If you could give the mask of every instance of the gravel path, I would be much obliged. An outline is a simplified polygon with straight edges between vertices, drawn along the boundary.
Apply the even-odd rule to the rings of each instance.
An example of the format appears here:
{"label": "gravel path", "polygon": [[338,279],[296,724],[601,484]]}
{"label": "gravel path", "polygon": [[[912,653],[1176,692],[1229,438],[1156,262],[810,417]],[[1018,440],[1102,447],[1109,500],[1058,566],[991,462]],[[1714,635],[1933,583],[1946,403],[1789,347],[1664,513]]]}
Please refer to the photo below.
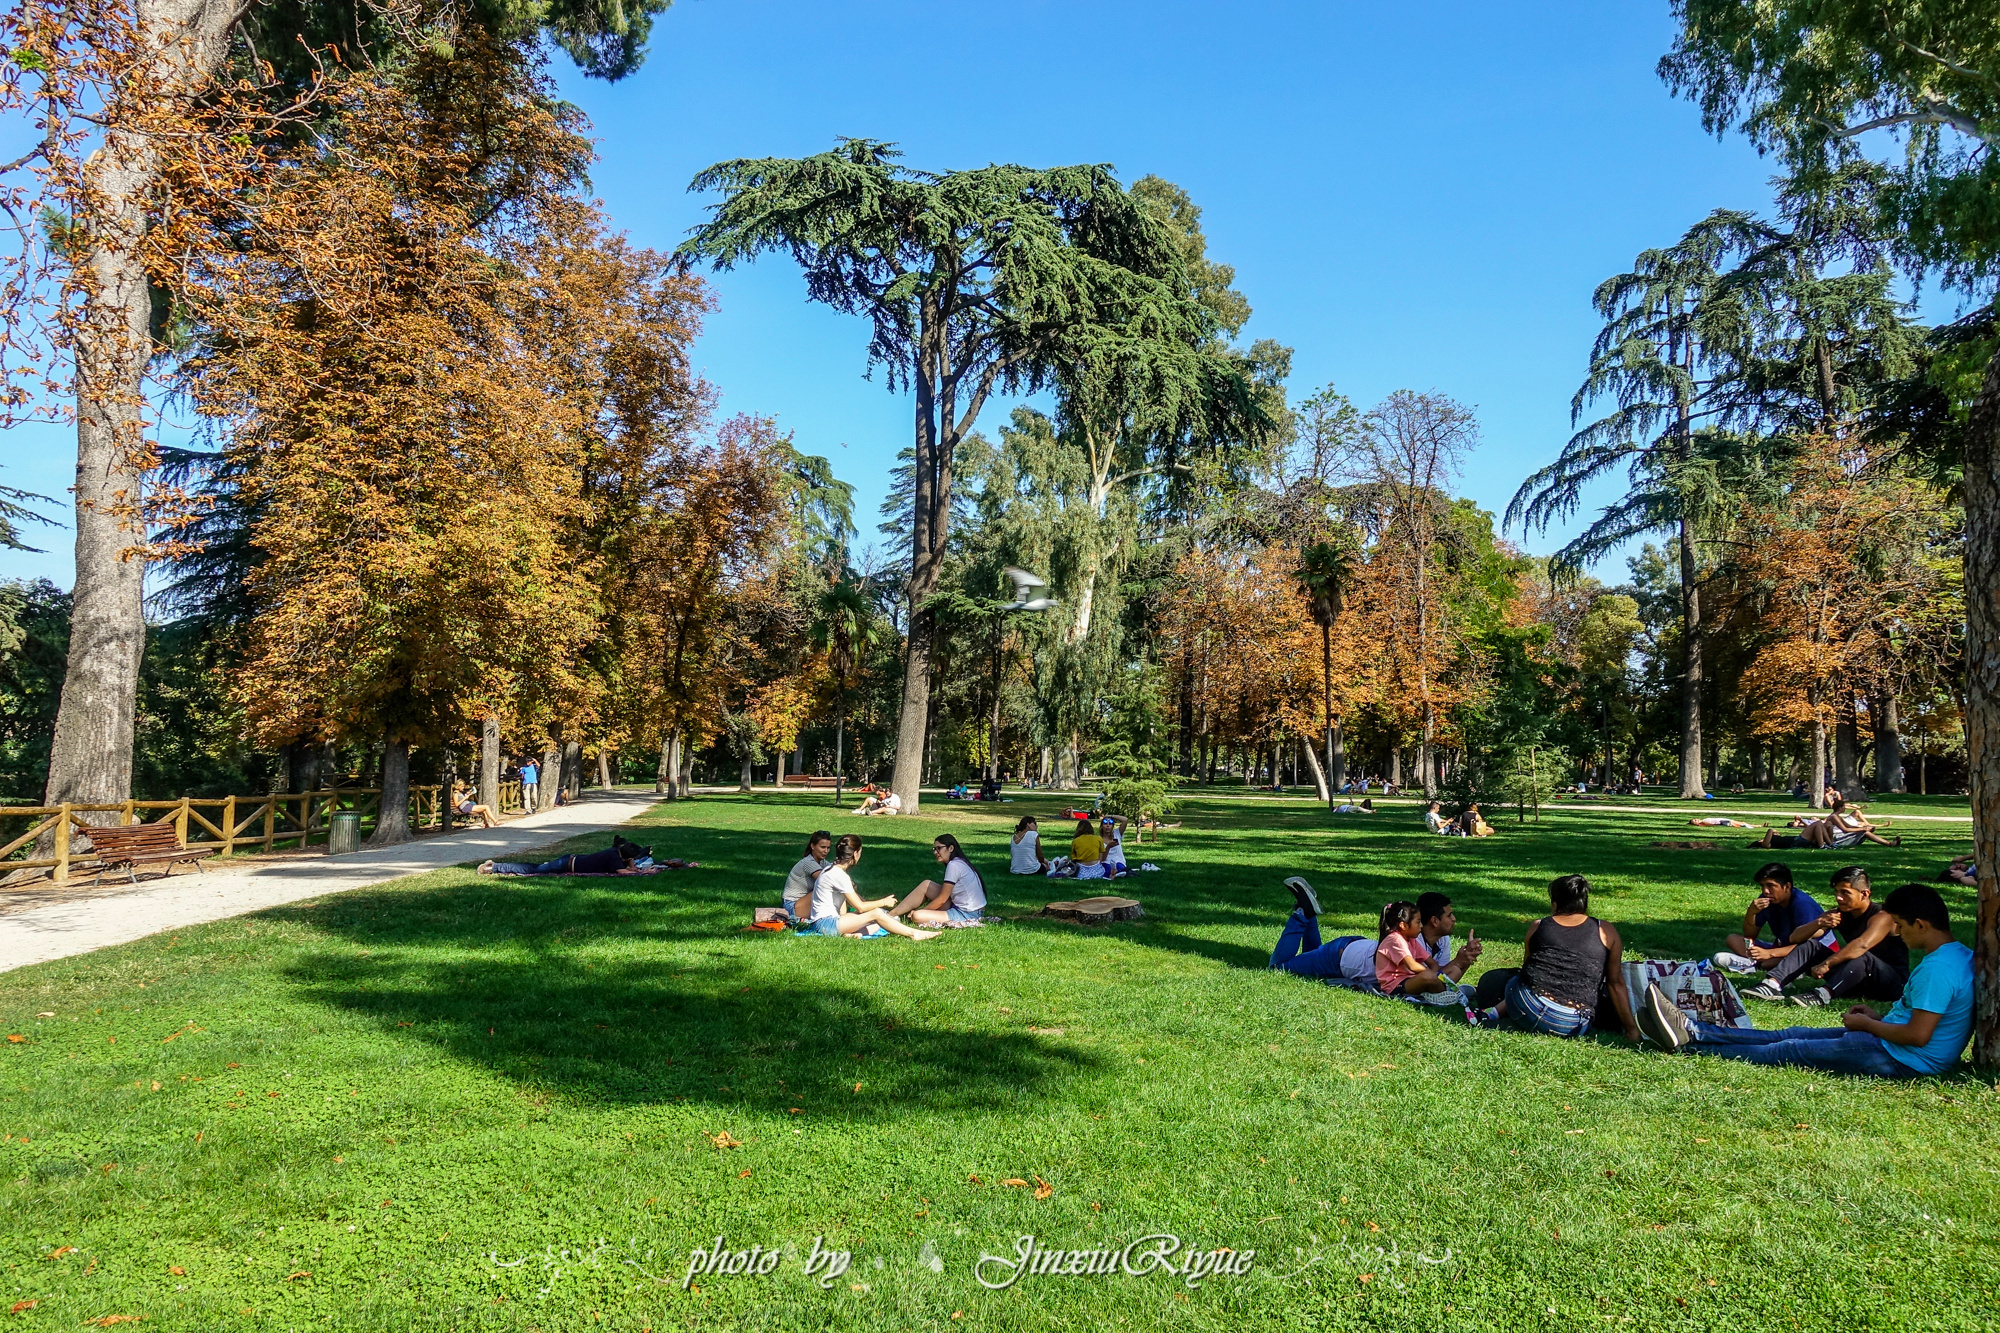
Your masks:
{"label": "gravel path", "polygon": [[0,971],[79,954],[164,931],[196,925],[333,893],[377,884],[454,865],[508,857],[582,834],[619,827],[657,803],[652,792],[587,792],[578,803],[514,820],[492,830],[474,830],[422,839],[397,848],[273,861],[260,858],[236,863],[209,861],[206,871],[141,881],[131,888],[115,885],[78,890],[46,891],[38,902],[0,917]]}

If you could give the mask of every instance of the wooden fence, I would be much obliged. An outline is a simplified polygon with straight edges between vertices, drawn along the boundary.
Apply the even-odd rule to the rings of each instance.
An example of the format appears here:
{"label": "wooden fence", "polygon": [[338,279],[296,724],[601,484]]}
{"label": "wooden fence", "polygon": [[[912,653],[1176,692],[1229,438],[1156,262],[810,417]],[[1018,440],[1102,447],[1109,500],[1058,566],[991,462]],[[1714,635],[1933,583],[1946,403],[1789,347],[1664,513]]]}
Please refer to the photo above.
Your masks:
{"label": "wooden fence", "polygon": [[[217,845],[221,857],[245,850],[268,852],[285,848],[302,849],[328,840],[333,814],[356,812],[366,830],[379,823],[380,788],[346,787],[311,792],[99,804],[68,803],[57,806],[0,806],[0,822],[25,821],[27,827],[0,847],[0,873],[49,868],[54,884],[68,884],[73,868],[93,869],[91,853],[75,849],[79,833],[86,838],[91,824],[172,823],[181,846]],[[413,828],[442,828],[445,811],[443,789],[435,785],[411,787],[408,819]],[[498,815],[523,812],[520,782],[500,783]],[[34,843],[53,825],[53,857],[33,858]],[[116,812],[117,820],[85,818]],[[454,814],[454,821],[463,824],[468,817]]]}

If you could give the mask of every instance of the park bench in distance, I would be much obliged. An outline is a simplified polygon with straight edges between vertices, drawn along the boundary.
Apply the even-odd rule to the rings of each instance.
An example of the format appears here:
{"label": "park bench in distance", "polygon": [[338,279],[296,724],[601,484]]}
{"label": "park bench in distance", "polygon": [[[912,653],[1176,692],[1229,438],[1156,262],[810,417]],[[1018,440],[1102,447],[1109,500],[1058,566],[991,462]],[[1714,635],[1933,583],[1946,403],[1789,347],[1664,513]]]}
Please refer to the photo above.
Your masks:
{"label": "park bench in distance", "polygon": [[782,785],[812,789],[832,789],[844,783],[844,779],[838,777],[803,774],[787,774],[782,777]]}
{"label": "park bench in distance", "polygon": [[91,826],[87,832],[103,872],[122,867],[127,870],[129,882],[136,883],[136,871],[143,866],[164,865],[170,874],[173,863],[188,861],[201,870],[201,860],[218,852],[219,847],[201,846],[191,848],[181,845],[174,826],[166,821],[118,826]]}

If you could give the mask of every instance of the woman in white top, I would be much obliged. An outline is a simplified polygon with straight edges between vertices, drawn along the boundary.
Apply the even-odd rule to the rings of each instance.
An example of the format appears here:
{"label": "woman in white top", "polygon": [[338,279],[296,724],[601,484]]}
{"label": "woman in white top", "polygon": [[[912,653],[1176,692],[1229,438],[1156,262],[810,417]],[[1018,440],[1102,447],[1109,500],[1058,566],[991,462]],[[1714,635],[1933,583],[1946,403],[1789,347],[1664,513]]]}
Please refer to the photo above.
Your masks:
{"label": "woman in white top", "polygon": [[810,893],[818,877],[830,864],[830,849],[833,838],[829,831],[815,831],[809,838],[805,857],[795,864],[789,872],[782,890],[781,904],[798,920],[807,919],[802,912],[800,904]]}
{"label": "woman in white top", "polygon": [[965,859],[962,848],[953,835],[939,835],[932,844],[934,857],[945,865],[943,881],[925,880],[891,910],[894,916],[908,915],[911,920],[927,926],[941,926],[948,923],[973,924],[981,921],[986,902],[982,880]]}
{"label": "woman in white top", "polygon": [[1019,822],[1012,838],[1010,873],[1021,875],[1041,875],[1048,871],[1048,862],[1040,851],[1038,825],[1034,816],[1024,816]]}
{"label": "woman in white top", "polygon": [[915,929],[883,910],[894,902],[893,896],[871,901],[861,900],[849,873],[861,856],[861,838],[849,833],[836,840],[832,847],[832,863],[818,875],[810,895],[811,920],[798,927],[801,932],[833,936],[857,935],[873,926],[920,941],[934,938],[940,932]]}
{"label": "woman in white top", "polygon": [[1126,816],[1106,815],[1100,821],[1099,834],[1104,844],[1103,862],[1106,878],[1118,878],[1130,873],[1126,860],[1122,840],[1123,829],[1130,822]]}

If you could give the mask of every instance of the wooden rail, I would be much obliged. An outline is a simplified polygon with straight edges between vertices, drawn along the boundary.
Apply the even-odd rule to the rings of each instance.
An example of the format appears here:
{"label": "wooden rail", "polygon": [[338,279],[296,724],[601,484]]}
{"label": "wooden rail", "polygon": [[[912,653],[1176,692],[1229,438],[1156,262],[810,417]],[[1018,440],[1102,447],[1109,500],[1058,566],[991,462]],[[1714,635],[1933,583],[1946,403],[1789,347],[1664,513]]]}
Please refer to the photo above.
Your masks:
{"label": "wooden rail", "polygon": [[[27,820],[27,828],[0,846],[0,872],[47,868],[55,884],[68,884],[72,870],[96,860],[87,852],[73,850],[79,833],[86,838],[92,824],[171,823],[181,846],[215,845],[223,857],[244,849],[270,852],[285,847],[303,849],[315,842],[327,842],[335,813],[358,813],[366,829],[379,822],[380,789],[348,787],[309,792],[97,804],[67,803],[56,806],[0,806],[0,820]],[[445,812],[444,791],[437,785],[411,787],[408,819],[413,828],[441,828]],[[502,782],[497,815],[522,813],[520,782]],[[42,833],[54,826],[52,857],[29,856]],[[117,820],[85,818],[116,812]]]}

